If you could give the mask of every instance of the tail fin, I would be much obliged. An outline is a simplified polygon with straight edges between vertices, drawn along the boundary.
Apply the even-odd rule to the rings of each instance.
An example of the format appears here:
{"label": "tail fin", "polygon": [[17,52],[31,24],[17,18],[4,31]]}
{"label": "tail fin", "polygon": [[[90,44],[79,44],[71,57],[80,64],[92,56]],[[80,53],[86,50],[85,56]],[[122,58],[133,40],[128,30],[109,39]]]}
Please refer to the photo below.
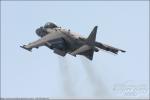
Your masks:
{"label": "tail fin", "polygon": [[96,36],[97,30],[97,26],[94,27],[94,28],[87,39],[86,38],[86,43],[82,46],[76,50],[71,53],[71,55],[76,56],[77,54],[82,55],[86,57],[91,60],[93,59],[94,49]]}
{"label": "tail fin", "polygon": [[98,26],[95,26],[89,36],[86,41],[88,45],[93,46],[94,46],[95,43],[97,30]]}
{"label": "tail fin", "polygon": [[97,30],[98,26],[95,26],[89,36],[86,41],[87,45],[91,46],[91,49],[83,53],[84,56],[91,60],[93,59],[94,51],[95,42],[96,38]]}

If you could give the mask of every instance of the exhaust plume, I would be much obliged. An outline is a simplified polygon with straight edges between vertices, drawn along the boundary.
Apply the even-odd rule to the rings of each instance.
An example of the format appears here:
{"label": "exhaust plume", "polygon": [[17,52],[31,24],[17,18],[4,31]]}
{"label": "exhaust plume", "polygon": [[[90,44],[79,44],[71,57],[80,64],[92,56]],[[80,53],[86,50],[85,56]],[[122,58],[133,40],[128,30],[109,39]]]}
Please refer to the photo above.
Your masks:
{"label": "exhaust plume", "polygon": [[98,75],[97,76],[93,69],[94,67],[91,62],[92,61],[90,61],[87,59],[83,57],[81,57],[81,63],[83,64],[83,68],[84,67],[88,77],[89,77],[89,80],[92,85],[93,89],[93,96],[97,98],[104,98],[108,97],[108,90],[107,92],[106,88],[104,84],[100,79],[100,78],[97,77]]}
{"label": "exhaust plume", "polygon": [[58,56],[59,61],[60,73],[62,78],[63,84],[63,89],[64,93],[67,97],[71,97],[74,96],[74,92],[72,88],[73,84],[72,83],[71,77],[69,72],[69,68],[67,60],[67,58]]}

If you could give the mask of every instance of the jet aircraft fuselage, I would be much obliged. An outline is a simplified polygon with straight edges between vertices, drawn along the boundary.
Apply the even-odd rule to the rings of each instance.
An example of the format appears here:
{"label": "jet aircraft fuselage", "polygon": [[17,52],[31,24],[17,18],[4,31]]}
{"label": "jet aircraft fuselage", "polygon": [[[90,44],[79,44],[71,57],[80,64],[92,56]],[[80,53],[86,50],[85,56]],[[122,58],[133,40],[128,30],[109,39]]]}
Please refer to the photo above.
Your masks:
{"label": "jet aircraft fuselage", "polygon": [[55,24],[50,22],[46,24],[44,25],[46,26],[41,27],[37,29],[36,28],[36,33],[40,38],[40,39],[34,42],[27,44],[29,45],[20,46],[23,48],[30,51],[33,49],[31,48],[39,48],[41,46],[46,46],[51,49],[55,51],[53,52],[61,56],[65,56],[67,53],[72,55],[74,56],[78,55],[82,55],[86,57],[91,60],[93,59],[94,50],[96,52],[97,52],[101,49],[117,54],[118,52],[119,51],[124,52],[126,51],[116,48],[112,47],[102,43],[96,41],[97,26],[95,26],[88,38],[83,37],[78,34],[74,32],[69,31],[71,30],[64,29],[55,25]]}

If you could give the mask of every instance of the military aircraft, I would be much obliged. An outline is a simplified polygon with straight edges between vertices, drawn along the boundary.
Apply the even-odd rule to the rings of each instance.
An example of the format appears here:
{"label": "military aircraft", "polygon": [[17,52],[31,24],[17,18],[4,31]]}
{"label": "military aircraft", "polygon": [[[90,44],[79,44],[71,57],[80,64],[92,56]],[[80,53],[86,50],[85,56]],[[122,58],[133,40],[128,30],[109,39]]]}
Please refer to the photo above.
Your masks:
{"label": "military aircraft", "polygon": [[75,33],[57,26],[57,25],[51,22],[48,22],[43,26],[35,30],[36,34],[41,38],[27,45],[19,46],[31,52],[32,48],[39,48],[41,46],[45,46],[55,51],[53,52],[61,56],[65,56],[67,53],[72,55],[74,56],[78,55],[82,55],[86,57],[90,60],[94,59],[93,58],[94,51],[97,52],[101,49],[107,51],[111,52],[115,54],[118,54],[118,51],[124,52],[126,51],[116,48],[115,48],[111,46],[96,41],[96,35],[98,26],[95,26],[89,36],[86,38],[76,34]]}

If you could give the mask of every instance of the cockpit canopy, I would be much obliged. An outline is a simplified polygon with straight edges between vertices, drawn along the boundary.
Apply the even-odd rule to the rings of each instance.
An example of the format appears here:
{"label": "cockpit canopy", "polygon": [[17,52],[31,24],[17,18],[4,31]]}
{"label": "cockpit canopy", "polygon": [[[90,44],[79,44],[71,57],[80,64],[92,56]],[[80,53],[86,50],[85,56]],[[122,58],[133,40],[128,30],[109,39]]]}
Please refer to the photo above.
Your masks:
{"label": "cockpit canopy", "polygon": [[49,22],[45,24],[44,27],[45,28],[55,28],[59,26],[57,26],[53,23],[51,22]]}

